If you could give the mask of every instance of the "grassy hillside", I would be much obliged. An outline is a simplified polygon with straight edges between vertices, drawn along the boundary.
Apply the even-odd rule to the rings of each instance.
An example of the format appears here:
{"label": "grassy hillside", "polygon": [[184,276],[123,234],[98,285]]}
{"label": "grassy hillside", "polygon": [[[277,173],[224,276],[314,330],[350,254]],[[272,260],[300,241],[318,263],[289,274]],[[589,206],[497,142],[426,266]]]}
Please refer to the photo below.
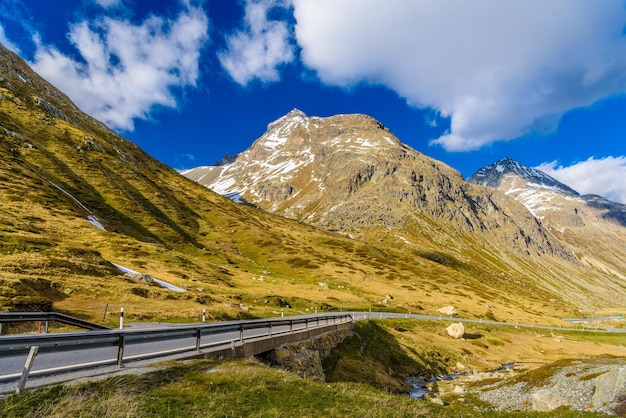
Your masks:
{"label": "grassy hillside", "polygon": [[[453,247],[427,237],[414,245],[375,237],[375,230],[366,241],[355,240],[234,203],[177,174],[75,107],[69,99],[30,70],[20,59],[0,46],[0,305],[2,310],[59,310],[101,322],[106,306],[110,314],[125,306],[127,320],[159,320],[196,321],[201,310],[206,308],[209,318],[277,316],[283,307],[286,314],[326,310],[354,310],[377,309],[432,313],[442,306],[454,304],[463,316],[527,322],[557,322],[556,317],[579,315],[578,306],[560,298],[560,286],[547,287],[540,281],[550,270],[551,258],[536,263],[521,259],[504,260],[460,237]],[[186,289],[183,294],[126,278],[113,264],[129,268]],[[115,315],[108,315],[103,322],[116,323]],[[106,230],[93,226],[96,218]],[[433,231],[445,226],[433,225]]]}

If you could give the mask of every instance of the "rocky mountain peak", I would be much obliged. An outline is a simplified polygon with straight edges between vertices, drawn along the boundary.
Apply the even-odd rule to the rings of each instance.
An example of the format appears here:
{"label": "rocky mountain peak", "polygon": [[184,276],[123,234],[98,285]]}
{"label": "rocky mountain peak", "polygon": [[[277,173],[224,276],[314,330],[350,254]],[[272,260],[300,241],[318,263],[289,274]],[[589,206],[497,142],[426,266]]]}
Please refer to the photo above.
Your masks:
{"label": "rocky mountain peak", "polygon": [[504,158],[496,162],[480,169],[473,174],[468,180],[469,182],[495,188],[499,188],[507,177],[513,176],[523,180],[528,188],[545,188],[564,195],[578,196],[579,193],[548,175],[541,171],[533,168],[528,167],[510,158]]}
{"label": "rocky mountain peak", "polygon": [[[459,228],[453,234],[456,240],[458,232],[479,234],[499,247],[503,244],[518,251],[555,254],[566,259],[573,257],[550,238],[525,208],[513,200],[487,189],[466,183],[458,171],[418,152],[403,144],[381,123],[366,114],[342,114],[329,117],[309,117],[300,111],[294,110],[269,125],[266,133],[259,138],[230,165],[225,167],[201,168],[183,174],[236,201],[249,203],[271,212],[330,230],[355,235],[384,230],[384,235],[414,229],[420,238],[426,235],[429,239],[447,241],[452,238],[441,232],[445,228]],[[517,214],[514,223],[502,211]]]}
{"label": "rocky mountain peak", "polygon": [[[623,267],[626,257],[626,205],[611,201],[595,195],[582,195],[539,170],[529,168],[513,160],[505,158],[479,170],[468,179],[471,182],[496,188],[523,204],[553,235],[567,243],[579,254],[584,254],[580,260],[587,265],[598,267],[618,278],[626,279]],[[611,254],[611,258],[606,258],[605,254]]]}
{"label": "rocky mountain peak", "polygon": [[302,124],[306,124],[308,120],[308,116],[303,112],[296,108],[290,111],[290,112],[274,121],[269,123],[267,127],[267,131],[268,133],[275,130],[279,130],[283,132],[287,132],[294,127]]}

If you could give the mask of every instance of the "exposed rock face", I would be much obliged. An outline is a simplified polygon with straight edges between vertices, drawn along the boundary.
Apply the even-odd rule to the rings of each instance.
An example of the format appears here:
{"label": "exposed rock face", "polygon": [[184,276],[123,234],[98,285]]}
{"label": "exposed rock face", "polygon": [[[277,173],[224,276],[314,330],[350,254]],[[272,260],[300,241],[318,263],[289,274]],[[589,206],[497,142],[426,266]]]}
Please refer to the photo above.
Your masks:
{"label": "exposed rock face", "polygon": [[590,411],[607,413],[612,415],[626,407],[626,365],[624,359],[616,358],[591,358],[572,361],[572,365],[562,366],[548,365],[544,366],[551,374],[545,381],[537,382],[531,379],[527,382],[518,376],[510,378],[486,388],[473,391],[478,393],[481,399],[491,403],[497,411],[503,412],[520,411],[551,411],[562,406],[566,406],[575,411]]}
{"label": "exposed rock face", "polygon": [[470,177],[467,181],[496,188],[519,201],[557,238],[568,245],[579,258],[581,263],[607,279],[603,285],[589,289],[596,294],[615,294],[620,291],[619,282],[626,281],[626,206],[594,195],[581,195],[574,190],[542,172],[525,166],[511,159],[504,159],[479,170]]}
{"label": "exposed rock face", "polygon": [[214,164],[216,166],[222,166],[230,164],[234,162],[238,154],[232,155],[230,153],[226,153],[221,159]]}
{"label": "exposed rock face", "polygon": [[603,375],[598,376],[595,380],[595,389],[592,400],[593,400],[593,407],[599,409],[613,403],[621,396],[626,396],[626,367],[620,367],[611,370]]}
{"label": "exposed rock face", "polygon": [[273,362],[280,367],[289,371],[295,373],[304,378],[315,381],[325,381],[325,377],[322,365],[322,360],[329,355],[331,350],[344,340],[352,332],[348,330],[339,330],[323,334],[305,342],[285,345],[275,350],[273,358]]}
{"label": "exposed rock face", "polygon": [[548,233],[526,209],[505,195],[465,182],[459,172],[404,145],[381,123],[366,115],[339,115],[327,118],[309,117],[297,109],[288,114],[268,125],[268,131],[231,164],[224,167],[203,167],[182,173],[219,193],[239,201],[251,203],[272,212],[331,230],[360,235],[372,230],[385,230],[394,233],[425,235],[444,241],[456,240],[458,234],[479,236],[503,250],[531,254],[548,254],[574,261],[573,255]]}

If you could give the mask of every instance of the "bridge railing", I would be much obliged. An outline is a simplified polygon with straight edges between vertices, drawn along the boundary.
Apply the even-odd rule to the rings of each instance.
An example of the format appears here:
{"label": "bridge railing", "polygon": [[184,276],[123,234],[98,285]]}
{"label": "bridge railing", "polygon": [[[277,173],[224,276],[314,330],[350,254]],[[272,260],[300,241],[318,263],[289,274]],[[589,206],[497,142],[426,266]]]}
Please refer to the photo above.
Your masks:
{"label": "bridge railing", "polygon": [[[156,357],[179,353],[197,351],[216,346],[234,347],[238,342],[242,343],[246,340],[302,331],[307,329],[354,321],[351,314],[323,314],[300,317],[193,324],[156,328],[134,329],[115,329],[47,334],[20,335],[0,336],[0,359],[14,359],[14,364],[8,367],[0,362],[0,382],[8,382],[20,379],[22,372],[23,360],[28,354],[32,347],[38,347],[38,356],[56,353],[54,362],[58,363],[44,369],[40,368],[30,371],[30,376],[39,376],[105,365],[117,365],[122,367],[125,361]],[[102,349],[95,359],[81,360],[80,352],[89,349]]]}

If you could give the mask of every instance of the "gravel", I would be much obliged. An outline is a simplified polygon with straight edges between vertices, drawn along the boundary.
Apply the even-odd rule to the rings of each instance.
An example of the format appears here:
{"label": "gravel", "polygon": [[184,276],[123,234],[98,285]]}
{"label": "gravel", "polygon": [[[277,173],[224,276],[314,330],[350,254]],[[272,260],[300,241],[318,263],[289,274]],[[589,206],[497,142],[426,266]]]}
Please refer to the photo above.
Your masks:
{"label": "gravel", "polygon": [[621,392],[617,393],[612,402],[600,405],[594,405],[593,395],[596,390],[596,377],[618,368],[626,366],[626,359],[585,359],[574,362],[571,366],[555,368],[552,376],[541,386],[534,386],[525,382],[514,383],[515,378],[510,378],[487,387],[471,391],[478,394],[481,400],[488,402],[493,406],[494,410],[501,412],[524,411],[548,411],[564,405],[575,411],[592,411],[612,414],[621,401],[619,395],[626,395],[625,389],[622,385]]}

